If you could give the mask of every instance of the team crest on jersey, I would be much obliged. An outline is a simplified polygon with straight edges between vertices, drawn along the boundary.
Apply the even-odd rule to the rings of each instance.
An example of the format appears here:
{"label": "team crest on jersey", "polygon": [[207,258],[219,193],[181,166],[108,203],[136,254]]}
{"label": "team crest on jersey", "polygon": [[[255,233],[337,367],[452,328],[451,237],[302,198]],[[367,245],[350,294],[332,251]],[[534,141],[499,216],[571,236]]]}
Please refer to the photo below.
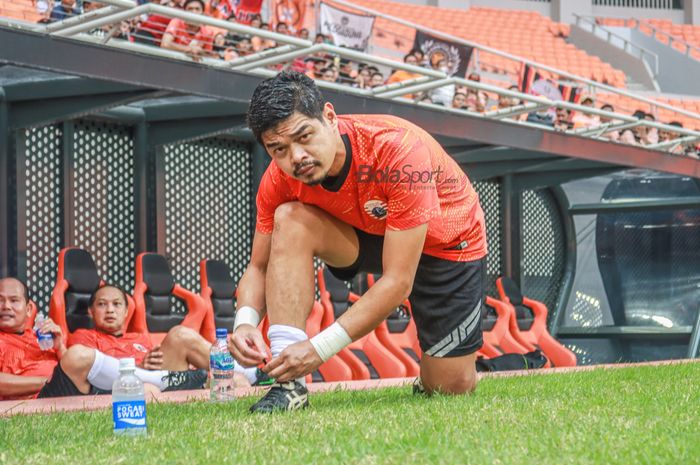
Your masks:
{"label": "team crest on jersey", "polygon": [[147,353],[148,351],[148,349],[142,345],[138,343],[133,343],[133,346],[137,351]]}
{"label": "team crest on jersey", "polygon": [[365,212],[370,216],[376,219],[380,220],[384,219],[387,215],[387,204],[380,200],[374,199],[366,202],[364,206]]}

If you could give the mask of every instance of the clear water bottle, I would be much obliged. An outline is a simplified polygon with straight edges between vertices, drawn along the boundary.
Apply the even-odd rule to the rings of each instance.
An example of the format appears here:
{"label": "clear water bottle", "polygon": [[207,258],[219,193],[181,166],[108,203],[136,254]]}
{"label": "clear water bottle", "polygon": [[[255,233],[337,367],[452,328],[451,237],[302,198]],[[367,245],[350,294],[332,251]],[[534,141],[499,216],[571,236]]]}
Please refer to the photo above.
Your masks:
{"label": "clear water bottle", "polygon": [[120,360],[119,373],[119,378],[114,382],[112,390],[113,419],[114,425],[114,434],[119,435],[145,435],[147,431],[145,394],[143,382],[135,376],[135,362],[134,358],[125,358]]}
{"label": "clear water bottle", "polygon": [[44,314],[38,314],[35,320],[34,331],[37,337],[38,343],[42,351],[51,350],[54,346],[54,339],[52,333],[42,333],[39,329],[43,324],[45,320]]}
{"label": "clear water bottle", "polygon": [[234,365],[233,358],[227,347],[227,336],[228,334],[226,329],[216,329],[216,341],[212,346],[210,350],[210,400],[214,402],[227,402],[235,399],[234,387]]}

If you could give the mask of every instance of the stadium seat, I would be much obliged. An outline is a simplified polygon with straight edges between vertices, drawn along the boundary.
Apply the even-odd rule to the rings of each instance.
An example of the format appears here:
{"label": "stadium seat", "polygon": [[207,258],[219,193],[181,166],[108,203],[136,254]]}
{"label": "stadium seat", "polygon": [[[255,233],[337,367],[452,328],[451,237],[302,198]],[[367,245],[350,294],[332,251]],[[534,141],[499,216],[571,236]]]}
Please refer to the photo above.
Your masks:
{"label": "stadium seat", "polygon": [[235,317],[236,304],[235,295],[236,283],[228,266],[224,261],[205,259],[200,262],[200,295],[207,305],[207,313],[204,319],[200,333],[208,340],[214,342],[211,338],[215,337],[215,328],[225,328],[231,333]]}
{"label": "stadium seat", "polygon": [[[83,249],[72,247],[61,249],[58,258],[58,266],[56,283],[53,289],[49,304],[49,316],[62,330],[67,336],[79,328],[89,329],[93,327],[93,323],[87,311],[90,297],[104,282],[100,277],[95,263],[90,253]],[[125,321],[125,330],[134,316],[134,303],[127,294],[127,317]]]}
{"label": "stadium seat", "polygon": [[[307,376],[307,382],[328,382],[349,380],[353,379],[353,370],[337,355],[336,354],[320,366],[319,369],[312,374]],[[324,307],[318,301],[314,301],[314,305],[306,323],[306,332],[309,337],[313,337],[321,331],[324,318]]]}
{"label": "stadium seat", "polygon": [[520,344],[513,336],[510,331],[510,324],[511,318],[514,314],[514,309],[510,305],[486,295],[482,321],[483,341],[483,345],[480,351],[483,356],[487,358],[491,358],[511,353],[525,354],[536,349],[531,344]]}
{"label": "stadium seat", "polygon": [[517,342],[524,346],[530,345],[541,350],[555,367],[576,366],[576,355],[554,339],[547,330],[547,308],[543,303],[524,297],[516,284],[512,279],[505,277],[499,277],[496,282],[500,300],[512,306],[514,310],[510,317],[510,331]]}
{"label": "stadium seat", "polygon": [[[354,0],[356,4],[407,20],[412,23],[443,32],[550,66],[558,67],[575,74],[591,79],[600,78],[617,70],[611,65],[565,41],[571,31],[569,25],[555,22],[539,13],[508,9],[473,7],[466,9],[449,9],[384,0]],[[379,47],[405,54],[412,48],[416,30],[382,18],[377,18],[374,29],[372,43]],[[484,52],[479,52],[479,65],[493,71],[510,75],[514,80],[521,65],[517,62]],[[600,64],[604,73],[596,76],[590,68],[593,63]],[[624,88],[625,81],[615,81],[609,84]],[[542,50],[550,50],[550,54],[542,54]],[[560,62],[566,58],[572,58],[567,62]]]}
{"label": "stadium seat", "polygon": [[[154,344],[159,344],[171,328],[177,325],[181,325],[200,332],[208,308],[201,297],[175,283],[169,266],[166,260],[162,255],[147,252],[138,255],[136,261],[134,296],[135,306],[135,313],[130,330],[137,332],[149,332]],[[186,314],[177,314],[172,311],[170,300],[173,296],[183,302],[187,309]]]}
{"label": "stadium seat", "polygon": [[[410,302],[407,300],[388,316],[388,318],[384,321],[375,329],[375,333],[380,342],[391,351],[393,355],[403,363],[407,371],[407,376],[418,376],[420,372],[420,360],[422,353],[417,336],[417,329],[414,321],[412,317]],[[367,283],[369,287],[375,284],[375,275],[367,274]]]}
{"label": "stadium seat", "polygon": [[[346,349],[338,354],[351,368],[354,376],[361,376],[360,380],[365,378],[366,374],[364,370],[358,370],[357,360],[361,361],[366,367],[369,372],[369,379],[407,377],[407,370],[403,363],[388,349],[380,342],[375,332],[374,331],[352,342]],[[344,283],[333,276],[325,266],[318,272],[318,284],[321,295],[321,303],[324,308],[324,319],[322,326],[327,326],[340,316],[355,302],[360,299],[358,295],[350,291]],[[362,372],[356,374],[356,370]]]}

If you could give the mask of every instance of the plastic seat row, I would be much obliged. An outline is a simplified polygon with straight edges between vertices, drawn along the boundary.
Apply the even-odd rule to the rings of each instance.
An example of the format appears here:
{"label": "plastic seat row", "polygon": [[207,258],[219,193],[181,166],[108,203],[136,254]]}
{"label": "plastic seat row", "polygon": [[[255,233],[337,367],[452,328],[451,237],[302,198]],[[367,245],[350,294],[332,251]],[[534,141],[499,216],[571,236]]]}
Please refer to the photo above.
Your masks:
{"label": "plastic seat row", "polygon": [[[467,9],[453,9],[403,3],[384,0],[355,0],[355,3],[427,27],[529,59],[617,87],[626,87],[624,73],[598,57],[587,53],[564,40],[569,35],[569,25],[554,22],[540,13],[505,9],[474,7]],[[377,18],[372,42],[375,46],[407,53],[412,48],[415,32],[403,25],[381,18]],[[516,74],[521,64],[480,51],[479,62],[487,71]]]}
{"label": "plastic seat row", "polygon": [[[232,328],[235,314],[235,282],[228,266],[222,261],[203,259],[200,263],[200,295],[185,289],[175,283],[165,257],[154,253],[144,253],[137,256],[133,299],[130,295],[125,331],[149,333],[154,343],[161,341],[169,329],[178,324],[197,330],[206,339],[212,341],[216,327]],[[309,382],[374,379],[418,376],[421,355],[416,327],[411,314],[410,302],[406,301],[372,332],[352,343],[321,366],[318,371],[307,377]],[[483,314],[484,344],[478,355],[489,358],[508,353],[527,353],[539,347],[550,361],[550,366],[569,366],[577,364],[575,356],[550,336],[546,329],[546,307],[541,303],[522,297],[514,284],[506,278],[500,278],[498,286],[500,299],[487,298]],[[89,296],[104,283],[90,254],[81,248],[67,248],[60,251],[57,279],[51,298],[49,314],[63,329],[66,334],[91,325],[87,310]],[[323,267],[318,270],[319,301],[315,302],[306,324],[306,331],[310,338],[330,325],[361,297]],[[173,313],[170,298],[180,299],[188,309],[185,314]],[[267,334],[268,321],[265,317],[260,325],[263,334]],[[375,276],[367,275],[366,284],[370,288],[375,282]]]}
{"label": "plastic seat row", "polygon": [[[159,343],[173,326],[180,324],[198,331],[209,341],[215,340],[215,320],[213,316],[213,305],[217,306],[219,323],[223,326],[232,326],[235,309],[222,307],[213,288],[220,291],[215,277],[206,282],[203,295],[199,295],[175,283],[172,273],[165,257],[154,253],[142,253],[136,257],[135,283],[133,296],[128,296],[128,310],[124,329],[130,332],[149,333],[154,344]],[[52,293],[49,305],[49,316],[61,327],[65,334],[69,334],[80,328],[89,328],[93,325],[87,311],[90,296],[101,286],[105,284],[90,253],[80,248],[66,248],[60,251],[58,261],[57,280]],[[187,311],[183,314],[174,312],[171,303],[172,298],[182,301]],[[207,261],[200,264],[206,276]]]}

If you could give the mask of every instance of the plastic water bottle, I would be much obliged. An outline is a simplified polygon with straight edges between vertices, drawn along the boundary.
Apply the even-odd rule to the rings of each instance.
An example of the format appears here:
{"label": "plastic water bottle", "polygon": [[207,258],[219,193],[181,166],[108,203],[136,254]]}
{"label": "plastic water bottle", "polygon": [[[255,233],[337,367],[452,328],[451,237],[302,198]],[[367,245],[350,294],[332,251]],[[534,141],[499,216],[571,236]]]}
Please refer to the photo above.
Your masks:
{"label": "plastic water bottle", "polygon": [[226,329],[216,329],[216,341],[212,346],[210,350],[210,400],[214,402],[223,402],[230,401],[235,399],[234,386],[233,382],[234,376],[234,367],[233,358],[227,347],[227,337],[228,333]]}
{"label": "plastic water bottle", "polygon": [[54,339],[52,333],[42,333],[39,329],[43,324],[45,320],[44,314],[38,314],[35,320],[34,331],[37,337],[38,343],[42,351],[51,350],[54,346]]}
{"label": "plastic water bottle", "polygon": [[119,435],[145,435],[147,432],[145,396],[144,386],[141,380],[135,376],[135,362],[134,358],[125,358],[120,360],[119,373],[119,378],[114,382],[112,390],[113,419],[114,425],[114,434]]}

